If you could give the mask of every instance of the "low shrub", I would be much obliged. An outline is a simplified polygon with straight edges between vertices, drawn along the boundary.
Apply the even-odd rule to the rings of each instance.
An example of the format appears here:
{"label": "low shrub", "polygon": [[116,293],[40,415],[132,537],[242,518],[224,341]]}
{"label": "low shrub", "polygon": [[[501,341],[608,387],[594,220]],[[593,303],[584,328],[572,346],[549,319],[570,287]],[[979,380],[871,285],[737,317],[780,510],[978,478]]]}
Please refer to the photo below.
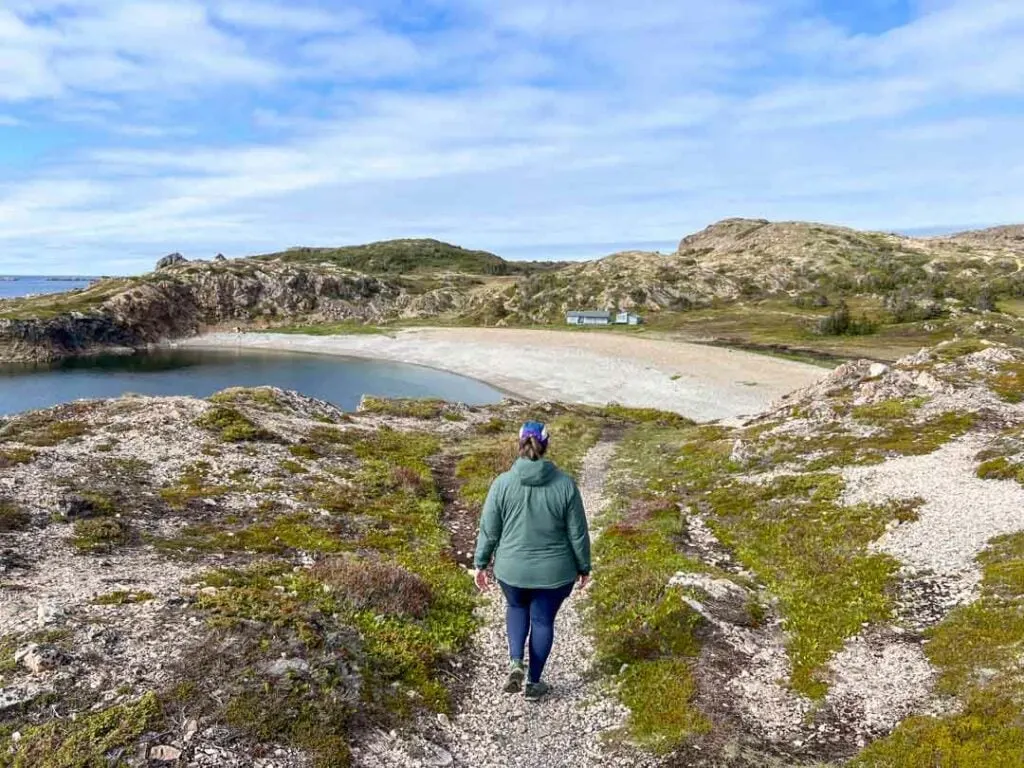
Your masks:
{"label": "low shrub", "polygon": [[130,527],[124,522],[115,518],[102,517],[80,520],[75,523],[72,543],[79,550],[85,552],[107,552],[118,546],[126,544],[130,537]]}
{"label": "low shrub", "polygon": [[313,570],[314,577],[336,590],[342,598],[358,611],[371,610],[389,615],[423,618],[427,614],[432,598],[431,588],[421,577],[397,565],[381,561],[348,557],[333,557],[320,562]]}
{"label": "low shrub", "polygon": [[196,426],[209,430],[218,434],[223,442],[271,441],[275,440],[277,436],[262,428],[235,408],[223,406],[218,406],[211,409],[195,421]]}
{"label": "low shrub", "polygon": [[12,501],[8,499],[0,498],[0,533],[13,532],[23,530],[29,526],[32,518],[25,511],[21,509]]}

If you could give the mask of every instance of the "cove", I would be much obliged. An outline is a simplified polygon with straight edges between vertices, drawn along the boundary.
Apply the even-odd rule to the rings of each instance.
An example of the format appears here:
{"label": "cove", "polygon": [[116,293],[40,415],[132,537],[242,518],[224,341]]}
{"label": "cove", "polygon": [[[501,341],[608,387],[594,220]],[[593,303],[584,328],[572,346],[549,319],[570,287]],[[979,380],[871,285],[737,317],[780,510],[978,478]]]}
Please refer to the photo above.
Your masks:
{"label": "cove", "polygon": [[147,395],[207,397],[229,387],[277,386],[330,402],[345,410],[354,410],[364,394],[386,397],[434,397],[477,406],[499,402],[504,395],[486,384],[454,374],[423,367],[389,362],[295,353],[251,351],[171,349],[124,355],[102,356],[72,359],[49,365],[30,366],[18,365],[0,367],[0,416],[42,408],[79,399],[115,398],[127,393]]}

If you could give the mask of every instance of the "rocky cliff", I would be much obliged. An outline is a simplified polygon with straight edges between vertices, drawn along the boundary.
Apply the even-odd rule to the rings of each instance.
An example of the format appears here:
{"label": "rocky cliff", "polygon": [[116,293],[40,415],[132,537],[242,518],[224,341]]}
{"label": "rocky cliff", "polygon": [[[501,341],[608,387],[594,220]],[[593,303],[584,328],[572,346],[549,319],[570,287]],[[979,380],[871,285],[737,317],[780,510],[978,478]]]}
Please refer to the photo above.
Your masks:
{"label": "rocky cliff", "polygon": [[85,290],[59,296],[0,302],[0,360],[46,360],[109,348],[138,347],[168,339],[192,335],[207,327],[277,322],[302,318],[326,321],[349,319],[374,322],[393,312],[404,291],[388,281],[333,267],[238,260],[210,262],[177,262],[164,265],[159,271],[136,278],[101,282]]}

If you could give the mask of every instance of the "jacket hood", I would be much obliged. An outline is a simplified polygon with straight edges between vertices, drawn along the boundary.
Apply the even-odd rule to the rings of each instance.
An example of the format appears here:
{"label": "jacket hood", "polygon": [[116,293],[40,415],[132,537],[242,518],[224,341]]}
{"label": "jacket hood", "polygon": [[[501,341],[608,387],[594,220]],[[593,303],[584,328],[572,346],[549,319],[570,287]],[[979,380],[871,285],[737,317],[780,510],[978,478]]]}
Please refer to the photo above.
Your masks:
{"label": "jacket hood", "polygon": [[544,486],[555,476],[556,468],[552,462],[547,460],[533,461],[521,458],[516,460],[512,468],[512,472],[523,485],[532,486]]}

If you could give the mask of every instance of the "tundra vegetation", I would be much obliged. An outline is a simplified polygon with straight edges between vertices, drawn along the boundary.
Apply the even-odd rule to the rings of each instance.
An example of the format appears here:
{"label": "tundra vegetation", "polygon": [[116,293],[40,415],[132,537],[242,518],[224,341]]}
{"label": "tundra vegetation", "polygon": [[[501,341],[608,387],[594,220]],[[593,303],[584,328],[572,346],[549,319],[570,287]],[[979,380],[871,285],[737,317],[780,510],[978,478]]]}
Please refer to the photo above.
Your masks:
{"label": "tundra vegetation", "polygon": [[[355,414],[277,388],[231,389],[205,400],[134,398],[61,407],[0,420],[1,531],[4,607],[0,632],[0,688],[18,695],[0,711],[0,752],[4,764],[50,768],[139,762],[162,746],[252,757],[276,750],[321,766],[344,766],[366,730],[415,728],[422,716],[453,712],[458,703],[457,675],[477,626],[475,593],[462,564],[489,485],[515,458],[515,429],[526,417],[545,420],[553,433],[552,459],[577,474],[588,450],[603,438],[619,442],[606,490],[612,502],[596,526],[595,574],[584,613],[595,647],[595,670],[630,712],[625,730],[608,741],[629,740],[677,764],[910,766],[1017,765],[1024,757],[1019,666],[1024,548],[1020,532],[997,535],[977,555],[977,598],[921,616],[903,597],[922,580],[880,543],[890,534],[929,524],[932,500],[926,492],[859,501],[855,474],[966,445],[966,478],[1018,490],[1024,476],[1024,418],[1015,384],[1024,354],[1011,347],[967,339],[923,351],[889,367],[853,362],[742,426],[705,425],[652,409],[518,404],[474,408],[432,401],[367,399]],[[858,643],[878,643],[877,654],[912,647],[931,671],[917,698],[880,726],[841,696],[844,655]],[[39,612],[41,627],[9,617],[34,616],[43,574],[76,580],[55,590],[59,610]],[[761,700],[793,714],[780,733],[765,724]],[[48,667],[31,674],[22,651],[33,645],[47,650]]]}

